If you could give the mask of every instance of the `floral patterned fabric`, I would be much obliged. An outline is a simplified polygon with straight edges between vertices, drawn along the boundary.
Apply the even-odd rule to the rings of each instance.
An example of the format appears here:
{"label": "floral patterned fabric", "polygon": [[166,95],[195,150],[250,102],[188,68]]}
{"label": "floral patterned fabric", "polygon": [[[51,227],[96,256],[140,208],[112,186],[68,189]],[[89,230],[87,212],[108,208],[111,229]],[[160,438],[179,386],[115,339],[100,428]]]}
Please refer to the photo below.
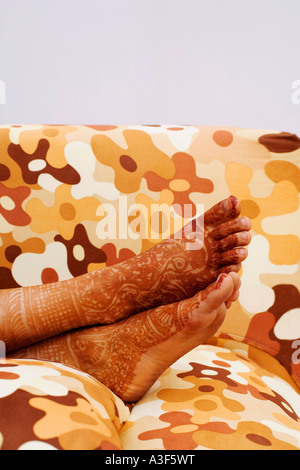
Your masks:
{"label": "floral patterned fabric", "polygon": [[[150,229],[146,237],[111,236],[104,238],[100,226],[107,204],[114,208],[116,214],[125,213],[129,227],[136,221],[136,212],[126,214],[119,202],[126,197],[126,206],[142,205],[150,210],[153,203],[173,208],[173,221],[184,223],[184,206],[189,203],[193,217],[202,204],[204,210],[233,193],[241,200],[243,214],[252,220],[252,241],[249,247],[249,255],[241,271],[242,284],[240,298],[231,306],[224,323],[213,340],[218,343],[200,349],[192,363],[199,361],[199,367],[187,363],[178,376],[177,369],[169,375],[176,378],[169,394],[159,390],[159,399],[152,392],[136,405],[123,433],[125,445],[169,447],[167,433],[173,435],[173,443],[188,448],[212,446],[213,438],[201,438],[208,431],[221,434],[220,446],[259,445],[258,441],[277,447],[284,442],[295,447],[299,425],[295,403],[289,404],[286,381],[293,390],[300,385],[300,320],[299,271],[300,243],[299,239],[300,139],[296,135],[281,131],[202,126],[161,126],[1,125],[0,130],[0,288],[7,288],[53,282],[70,278],[114,264],[147,250],[164,238],[162,230],[154,237]],[[203,381],[202,361],[228,362],[213,372],[232,378],[231,367],[238,366],[236,395],[233,400],[234,381],[208,378],[201,392],[215,397],[206,399],[208,408],[217,401],[218,419],[212,410],[201,422],[196,404],[186,412],[186,404],[177,390],[194,390],[197,381]],[[152,412],[144,410],[153,425],[142,438],[141,420],[136,415],[145,401],[151,403]],[[248,357],[238,358],[226,349],[233,340],[247,350]],[[260,428],[249,428],[240,443],[236,439],[249,421],[259,424]],[[266,401],[269,409],[262,424],[257,411]],[[286,371],[283,384],[276,376],[280,367]],[[266,371],[257,368],[258,358],[264,358]],[[279,382],[283,391],[281,404],[277,387]],[[48,439],[56,447],[58,437],[54,435]],[[220,414],[229,405],[230,417]],[[219,348],[222,341],[226,344],[223,357]],[[27,404],[27,389],[20,394]],[[8,439],[1,430],[4,447]],[[97,439],[96,446],[105,446]],[[248,385],[251,390],[245,399]],[[219,418],[221,425],[213,425]],[[192,375],[182,376],[192,370]]]}

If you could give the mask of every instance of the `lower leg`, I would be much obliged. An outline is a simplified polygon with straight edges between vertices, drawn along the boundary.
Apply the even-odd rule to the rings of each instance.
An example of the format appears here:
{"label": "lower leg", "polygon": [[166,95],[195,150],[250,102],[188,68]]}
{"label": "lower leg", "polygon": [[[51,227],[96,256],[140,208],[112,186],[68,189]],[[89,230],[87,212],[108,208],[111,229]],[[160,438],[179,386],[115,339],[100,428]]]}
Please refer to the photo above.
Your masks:
{"label": "lower leg", "polygon": [[93,327],[67,333],[15,352],[9,357],[38,359],[59,362],[76,367],[92,375],[119,396],[125,401],[135,401],[145,394],[163,371],[179,358],[214,334],[223,322],[228,305],[237,299],[240,282],[239,276],[235,273],[221,275],[217,281],[191,298],[176,303],[158,307],[138,314],[112,325]]}

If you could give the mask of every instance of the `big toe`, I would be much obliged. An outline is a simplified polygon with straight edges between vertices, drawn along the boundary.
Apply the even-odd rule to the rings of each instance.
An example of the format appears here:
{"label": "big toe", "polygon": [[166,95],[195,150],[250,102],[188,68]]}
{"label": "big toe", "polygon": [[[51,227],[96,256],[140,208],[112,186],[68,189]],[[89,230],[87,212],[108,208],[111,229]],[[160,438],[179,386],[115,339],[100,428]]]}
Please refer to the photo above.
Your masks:
{"label": "big toe", "polygon": [[212,225],[217,225],[224,222],[237,218],[240,214],[241,210],[241,205],[239,199],[232,195],[225,199],[221,201],[205,212],[204,217],[204,223]]}
{"label": "big toe", "polygon": [[232,300],[235,294],[239,290],[241,283],[240,277],[234,271],[229,273],[224,273],[220,274],[217,280],[201,292],[201,297],[202,301],[206,303],[205,307],[209,310],[213,310],[217,309],[228,301]]}
{"label": "big toe", "polygon": [[[241,282],[239,276],[234,272],[229,273],[222,273],[215,282],[210,285],[204,290],[200,292],[192,298],[183,302],[181,309],[181,319],[184,316],[186,331],[192,337],[196,336],[196,340],[200,342],[199,344],[208,338],[214,335],[224,321],[228,309],[232,301],[236,300]],[[186,316],[184,314],[186,309]]]}

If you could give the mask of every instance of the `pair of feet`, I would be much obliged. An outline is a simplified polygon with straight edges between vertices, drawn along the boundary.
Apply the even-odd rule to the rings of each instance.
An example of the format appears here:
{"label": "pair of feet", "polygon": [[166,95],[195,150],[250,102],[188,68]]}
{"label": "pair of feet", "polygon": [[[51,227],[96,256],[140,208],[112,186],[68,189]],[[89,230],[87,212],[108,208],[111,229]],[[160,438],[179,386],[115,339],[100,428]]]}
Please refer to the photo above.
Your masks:
{"label": "pair of feet", "polygon": [[185,249],[190,240],[186,235],[192,230],[192,221],[179,239],[172,238],[161,243],[148,252],[141,255],[131,262],[148,264],[149,260],[161,257],[162,263],[155,262],[155,266],[165,266],[159,272],[156,284],[156,295],[146,309],[137,313],[124,306],[124,318],[120,317],[111,324],[81,328],[45,340],[11,353],[11,358],[32,358],[60,362],[79,368],[93,376],[109,388],[126,402],[134,402],[141,398],[166,368],[182,356],[215,334],[224,320],[227,310],[239,297],[240,279],[238,273],[242,262],[247,256],[246,246],[250,243],[251,237],[250,233],[251,223],[247,217],[240,217],[240,203],[235,197],[231,196],[207,211],[196,223],[196,229],[202,231],[203,244],[196,250]]}

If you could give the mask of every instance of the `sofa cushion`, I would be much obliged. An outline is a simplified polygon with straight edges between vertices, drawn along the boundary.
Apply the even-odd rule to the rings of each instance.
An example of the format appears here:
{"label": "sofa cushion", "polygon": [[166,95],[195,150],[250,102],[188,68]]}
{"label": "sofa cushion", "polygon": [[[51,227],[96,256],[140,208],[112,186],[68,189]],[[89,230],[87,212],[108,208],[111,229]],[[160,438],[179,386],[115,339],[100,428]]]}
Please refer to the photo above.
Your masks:
{"label": "sofa cushion", "polygon": [[20,360],[0,359],[0,450],[95,450],[100,449],[109,450],[122,448],[119,437],[119,430],[129,414],[128,408],[108,389],[91,377],[75,369],[58,364],[32,360]]}
{"label": "sofa cushion", "polygon": [[142,399],[135,405],[129,418],[122,428],[120,436],[124,449],[195,450],[209,449],[218,450],[300,450],[300,402],[298,389],[285,370],[276,359],[269,355],[243,343],[239,343],[231,340],[214,340],[215,344],[199,346],[171,366],[159,379]]}

